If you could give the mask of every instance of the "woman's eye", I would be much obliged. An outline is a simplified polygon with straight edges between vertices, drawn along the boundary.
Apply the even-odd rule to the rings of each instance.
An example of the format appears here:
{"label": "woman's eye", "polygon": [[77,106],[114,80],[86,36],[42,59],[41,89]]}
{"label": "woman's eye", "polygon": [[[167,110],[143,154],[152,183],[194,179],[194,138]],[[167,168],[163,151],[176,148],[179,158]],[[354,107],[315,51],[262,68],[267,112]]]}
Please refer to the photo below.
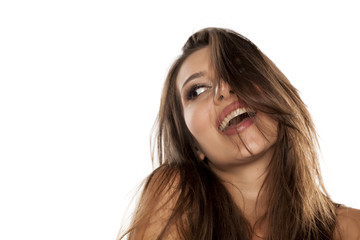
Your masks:
{"label": "woman's eye", "polygon": [[204,85],[196,85],[194,86],[189,90],[187,98],[189,100],[194,99],[204,92],[209,88],[211,87]]}

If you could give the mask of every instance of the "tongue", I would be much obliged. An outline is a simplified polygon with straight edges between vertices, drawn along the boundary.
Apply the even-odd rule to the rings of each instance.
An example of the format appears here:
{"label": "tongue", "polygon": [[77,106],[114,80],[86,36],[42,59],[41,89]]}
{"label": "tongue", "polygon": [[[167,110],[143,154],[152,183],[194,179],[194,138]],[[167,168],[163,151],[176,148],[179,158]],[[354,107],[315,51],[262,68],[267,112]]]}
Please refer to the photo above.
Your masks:
{"label": "tongue", "polygon": [[245,119],[250,117],[248,113],[244,113],[230,120],[228,126],[233,126],[238,124]]}

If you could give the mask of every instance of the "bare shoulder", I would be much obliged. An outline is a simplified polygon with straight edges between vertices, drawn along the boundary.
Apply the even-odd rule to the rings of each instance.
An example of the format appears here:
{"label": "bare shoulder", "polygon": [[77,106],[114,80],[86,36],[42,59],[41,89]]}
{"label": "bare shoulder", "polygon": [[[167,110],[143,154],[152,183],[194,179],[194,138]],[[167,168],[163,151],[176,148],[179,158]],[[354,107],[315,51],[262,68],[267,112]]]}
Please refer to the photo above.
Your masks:
{"label": "bare shoulder", "polygon": [[149,195],[150,194],[156,194],[152,197],[156,197],[160,195],[163,199],[165,197],[164,194],[169,197],[169,193],[173,193],[178,186],[179,184],[180,177],[179,170],[178,168],[165,165],[163,165],[152,172],[147,179],[147,180],[144,187],[144,193]]}
{"label": "bare shoulder", "polygon": [[165,209],[169,209],[173,208],[176,201],[178,197],[179,191],[180,174],[178,169],[174,167],[164,165],[153,171],[149,176],[144,186],[143,195],[143,203],[147,203],[147,206],[151,208],[149,210],[155,211]]}
{"label": "bare shoulder", "polygon": [[167,166],[161,166],[150,174],[145,183],[143,191],[137,210],[135,218],[136,225],[134,227],[134,233],[130,239],[156,239],[159,237],[167,239],[178,239],[176,226],[171,220],[177,204],[179,195],[179,171],[175,168]]}
{"label": "bare shoulder", "polygon": [[341,233],[342,237],[343,240],[360,240],[360,210],[352,208],[342,206],[337,209],[336,213],[337,217],[337,223]]}

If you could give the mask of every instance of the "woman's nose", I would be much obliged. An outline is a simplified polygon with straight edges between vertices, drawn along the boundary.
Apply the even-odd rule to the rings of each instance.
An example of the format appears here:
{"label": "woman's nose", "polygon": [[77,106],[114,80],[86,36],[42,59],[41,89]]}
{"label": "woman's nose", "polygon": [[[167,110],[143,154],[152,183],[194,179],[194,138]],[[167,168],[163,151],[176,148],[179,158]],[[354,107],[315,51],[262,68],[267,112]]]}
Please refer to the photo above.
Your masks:
{"label": "woman's nose", "polygon": [[214,99],[214,103],[216,104],[220,104],[222,101],[227,99],[228,98],[232,97],[232,96],[234,93],[231,89],[228,83],[227,83],[223,81],[222,82],[218,84],[215,90]]}

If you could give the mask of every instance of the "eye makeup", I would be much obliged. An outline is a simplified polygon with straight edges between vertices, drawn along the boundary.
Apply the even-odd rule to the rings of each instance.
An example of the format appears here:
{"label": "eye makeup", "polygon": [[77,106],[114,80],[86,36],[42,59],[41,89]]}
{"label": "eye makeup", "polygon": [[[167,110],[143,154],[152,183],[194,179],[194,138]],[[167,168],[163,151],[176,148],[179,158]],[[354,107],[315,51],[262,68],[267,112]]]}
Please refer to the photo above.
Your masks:
{"label": "eye makeup", "polygon": [[203,84],[196,84],[192,86],[191,86],[187,92],[186,93],[186,99],[188,100],[192,100],[196,99],[196,98],[207,90],[211,88],[211,86]]}

